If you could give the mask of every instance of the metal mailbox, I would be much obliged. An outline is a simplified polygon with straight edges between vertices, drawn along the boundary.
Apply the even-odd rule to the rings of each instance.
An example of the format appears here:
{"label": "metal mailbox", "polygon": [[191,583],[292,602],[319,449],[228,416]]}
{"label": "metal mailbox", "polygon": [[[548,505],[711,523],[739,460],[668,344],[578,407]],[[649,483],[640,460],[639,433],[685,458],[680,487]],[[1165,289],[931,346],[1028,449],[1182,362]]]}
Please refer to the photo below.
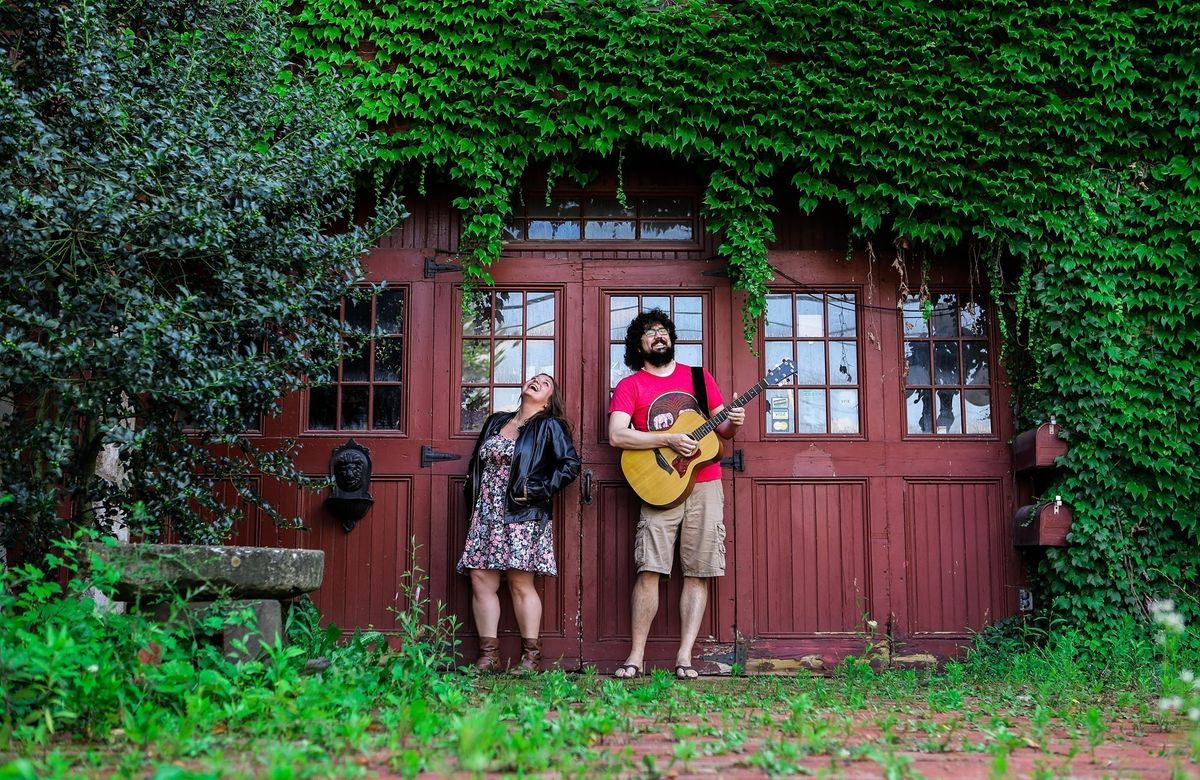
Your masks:
{"label": "metal mailbox", "polygon": [[1013,534],[1015,546],[1067,547],[1067,536],[1071,528],[1073,517],[1070,507],[1064,505],[1060,496],[1056,496],[1054,501],[1041,504],[1031,504],[1019,507],[1014,516]]}

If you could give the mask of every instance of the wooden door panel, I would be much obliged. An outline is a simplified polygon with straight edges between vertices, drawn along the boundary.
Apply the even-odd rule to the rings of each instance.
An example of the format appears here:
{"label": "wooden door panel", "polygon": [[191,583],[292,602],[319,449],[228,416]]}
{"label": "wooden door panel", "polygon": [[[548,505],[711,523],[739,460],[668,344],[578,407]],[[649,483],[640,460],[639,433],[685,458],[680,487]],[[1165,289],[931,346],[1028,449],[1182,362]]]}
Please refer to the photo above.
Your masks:
{"label": "wooden door panel", "polygon": [[872,612],[868,550],[867,481],[777,481],[755,480],[752,544],[752,599],[756,637],[779,638],[838,634],[855,635],[864,631],[864,621]]}
{"label": "wooden door panel", "polygon": [[1005,495],[1000,479],[975,481],[906,479],[904,483],[905,496],[904,513],[905,557],[909,564],[908,615],[905,632],[912,637],[968,639],[973,630],[1016,612],[1016,591],[1010,587],[1013,575],[1008,562],[1013,556],[1009,524],[1001,509]]}

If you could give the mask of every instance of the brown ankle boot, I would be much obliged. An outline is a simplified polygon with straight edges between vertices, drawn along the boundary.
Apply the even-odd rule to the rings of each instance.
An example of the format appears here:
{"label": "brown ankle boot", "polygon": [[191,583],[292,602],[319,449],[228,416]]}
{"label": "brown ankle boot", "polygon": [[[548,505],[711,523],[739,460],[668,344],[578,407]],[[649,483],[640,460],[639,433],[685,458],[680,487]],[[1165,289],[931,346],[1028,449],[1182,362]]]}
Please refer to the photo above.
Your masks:
{"label": "brown ankle boot", "polygon": [[522,654],[519,663],[508,671],[512,675],[527,675],[537,673],[540,669],[542,653],[542,642],[540,638],[535,639],[522,638]]}
{"label": "brown ankle boot", "polygon": [[490,673],[499,671],[500,667],[499,646],[498,637],[479,637],[479,655],[473,667],[478,673]]}

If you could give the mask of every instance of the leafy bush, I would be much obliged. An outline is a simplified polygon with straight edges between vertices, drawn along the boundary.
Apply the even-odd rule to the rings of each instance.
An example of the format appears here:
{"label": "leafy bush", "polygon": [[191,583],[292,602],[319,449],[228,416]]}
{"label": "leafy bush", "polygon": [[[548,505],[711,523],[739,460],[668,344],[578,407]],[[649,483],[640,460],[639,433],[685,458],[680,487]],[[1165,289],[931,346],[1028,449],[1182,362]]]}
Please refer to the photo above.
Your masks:
{"label": "leafy bush", "polygon": [[66,4],[17,0],[0,8],[0,244],[0,490],[15,498],[0,509],[0,545],[18,538],[33,557],[58,533],[64,506],[72,524],[103,527],[119,516],[153,538],[168,519],[183,541],[217,540],[246,509],[224,504],[213,486],[226,479],[237,501],[259,506],[280,521],[246,478],[249,464],[265,473],[299,481],[287,451],[260,452],[241,434],[273,411],[280,396],[326,377],[342,346],[335,307],[361,276],[360,257],[403,214],[397,202],[387,201],[366,228],[350,223],[356,172],[366,152],[357,124],[336,109],[342,97],[304,76],[281,48],[287,25],[259,0],[97,0]]}

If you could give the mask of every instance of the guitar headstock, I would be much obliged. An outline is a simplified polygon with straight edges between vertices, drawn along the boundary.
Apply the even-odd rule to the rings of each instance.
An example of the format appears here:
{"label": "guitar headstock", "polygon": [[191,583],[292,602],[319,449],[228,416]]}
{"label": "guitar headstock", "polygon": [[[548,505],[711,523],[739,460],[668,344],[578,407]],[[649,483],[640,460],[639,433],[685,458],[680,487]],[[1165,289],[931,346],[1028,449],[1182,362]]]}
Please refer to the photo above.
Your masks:
{"label": "guitar headstock", "polygon": [[768,371],[764,381],[766,385],[774,385],[780,382],[796,373],[796,369],[794,361],[790,359],[785,359]]}

